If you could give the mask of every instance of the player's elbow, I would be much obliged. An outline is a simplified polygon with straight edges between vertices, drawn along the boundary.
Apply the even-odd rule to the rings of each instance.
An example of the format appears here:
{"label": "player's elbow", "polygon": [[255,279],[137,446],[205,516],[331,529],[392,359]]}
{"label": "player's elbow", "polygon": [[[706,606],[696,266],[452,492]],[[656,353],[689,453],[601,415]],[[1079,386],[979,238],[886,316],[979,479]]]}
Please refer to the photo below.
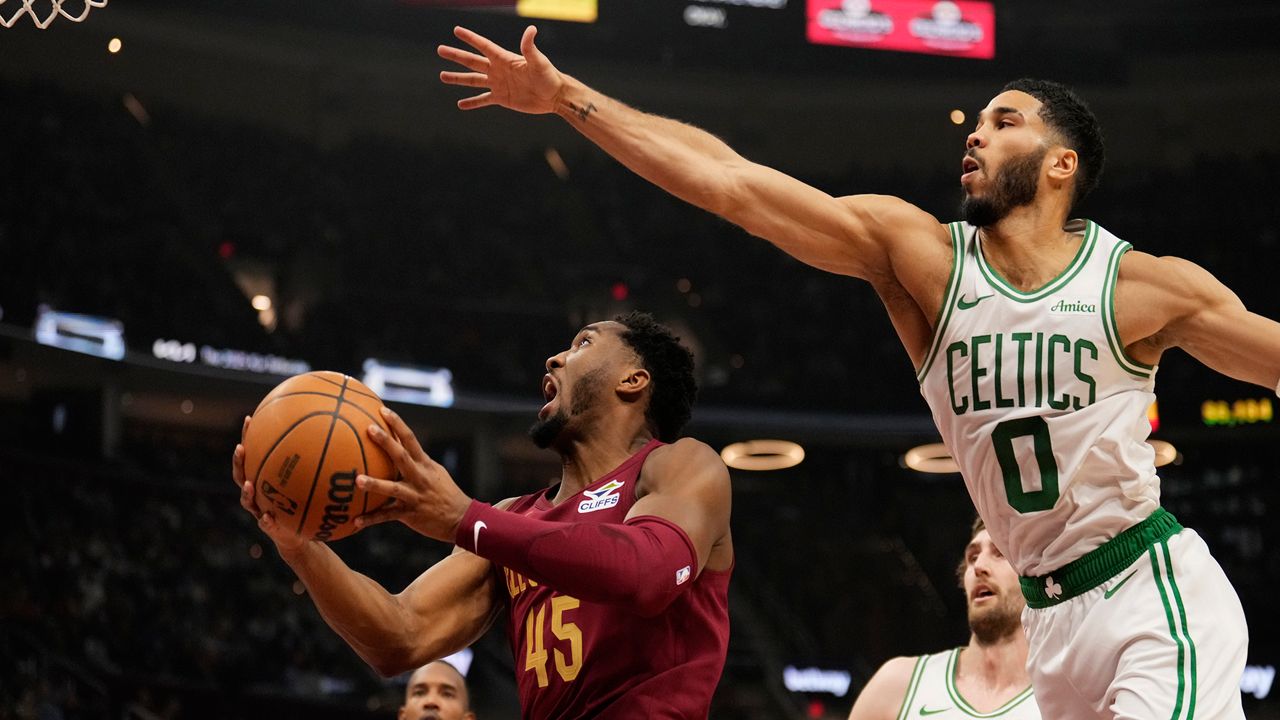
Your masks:
{"label": "player's elbow", "polygon": [[409,653],[400,651],[376,650],[378,651],[362,651],[358,653],[369,666],[383,678],[391,678],[417,667]]}
{"label": "player's elbow", "polygon": [[749,216],[749,212],[755,205],[746,167],[750,163],[740,157],[734,160],[722,162],[714,170],[701,176],[697,192],[701,197],[697,204],[712,213],[740,225]]}
{"label": "player's elbow", "polygon": [[420,644],[414,644],[387,639],[375,645],[369,645],[354,647],[358,655],[376,672],[383,677],[390,678],[419,667],[432,657],[433,648],[425,647]]}

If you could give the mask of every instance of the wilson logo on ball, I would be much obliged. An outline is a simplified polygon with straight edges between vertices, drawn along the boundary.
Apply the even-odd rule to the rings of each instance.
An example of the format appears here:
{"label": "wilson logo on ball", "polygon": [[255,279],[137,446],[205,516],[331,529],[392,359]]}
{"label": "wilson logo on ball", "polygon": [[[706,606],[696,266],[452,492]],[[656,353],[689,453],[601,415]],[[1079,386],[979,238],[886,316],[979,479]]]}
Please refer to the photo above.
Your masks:
{"label": "wilson logo on ball", "polygon": [[325,506],[321,524],[315,535],[315,539],[323,541],[329,540],[332,534],[338,527],[346,524],[350,520],[349,509],[355,493],[355,480],[357,473],[356,469],[348,472],[337,472],[332,474],[329,479],[328,499],[330,503]]}

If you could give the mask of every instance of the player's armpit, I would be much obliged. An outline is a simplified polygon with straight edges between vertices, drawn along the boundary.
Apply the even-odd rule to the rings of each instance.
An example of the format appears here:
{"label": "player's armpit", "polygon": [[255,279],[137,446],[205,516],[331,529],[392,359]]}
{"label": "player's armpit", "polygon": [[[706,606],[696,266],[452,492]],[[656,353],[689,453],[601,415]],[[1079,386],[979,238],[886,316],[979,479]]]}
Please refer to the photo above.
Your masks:
{"label": "player's armpit", "polygon": [[892,720],[899,714],[918,658],[908,657],[896,657],[884,663],[872,677],[858,696],[850,713],[849,720]]}

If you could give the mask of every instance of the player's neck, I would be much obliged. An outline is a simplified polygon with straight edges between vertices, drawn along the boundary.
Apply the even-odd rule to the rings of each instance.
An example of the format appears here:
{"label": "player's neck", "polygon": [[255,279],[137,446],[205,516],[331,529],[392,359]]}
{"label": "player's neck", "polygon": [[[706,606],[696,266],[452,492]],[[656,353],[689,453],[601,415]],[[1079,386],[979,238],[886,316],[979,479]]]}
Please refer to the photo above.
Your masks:
{"label": "player's neck", "polygon": [[630,421],[601,419],[593,428],[591,435],[578,438],[572,441],[569,447],[561,451],[562,469],[561,484],[552,503],[556,504],[576,494],[620,465],[637,452],[652,438],[645,428]]}
{"label": "player's neck", "polygon": [[1026,669],[1028,647],[1020,628],[1005,639],[990,645],[980,644],[974,636],[960,656],[958,666],[958,682],[961,678],[991,690],[1007,689],[1015,694],[1031,684]]}
{"label": "player's neck", "polygon": [[983,256],[1007,280],[1023,291],[1033,290],[1049,282],[1070,264],[1082,238],[1065,230],[1065,210],[1046,204],[1035,203],[1016,208],[997,223],[980,229]]}

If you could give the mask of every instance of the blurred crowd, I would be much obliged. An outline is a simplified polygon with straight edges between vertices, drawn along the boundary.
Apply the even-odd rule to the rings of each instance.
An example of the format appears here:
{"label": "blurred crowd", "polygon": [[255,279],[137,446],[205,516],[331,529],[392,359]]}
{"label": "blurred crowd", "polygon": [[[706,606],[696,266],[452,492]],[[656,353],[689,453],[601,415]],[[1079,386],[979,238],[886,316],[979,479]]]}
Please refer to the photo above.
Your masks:
{"label": "blurred crowd", "polygon": [[[414,147],[362,136],[332,149],[280,133],[153,108],[144,124],[113,102],[68,96],[43,87],[0,87],[0,121],[23,142],[0,145],[0,164],[16,170],[0,175],[0,242],[5,258],[0,303],[6,323],[29,324],[38,304],[120,318],[131,346],[144,351],[159,337],[293,356],[320,367],[356,372],[366,357],[451,368],[462,391],[534,395],[545,359],[583,323],[631,306],[649,310],[679,327],[697,349],[705,400],[718,404],[869,411],[921,412],[907,360],[874,293],[866,285],[812,270],[726,223],[667,197],[595,150],[579,150],[551,163],[542,153],[514,156],[478,147]],[[1266,291],[1272,264],[1255,261],[1278,251],[1280,207],[1269,200],[1280,187],[1280,166],[1272,156],[1190,159],[1182,166],[1113,167],[1081,210],[1144,251],[1189,256],[1223,277],[1260,311],[1280,316],[1280,299]],[[840,177],[806,179],[835,194],[874,192],[904,196],[944,220],[954,218],[959,192],[948,160],[932,175],[860,171],[854,164]],[[271,331],[259,325],[243,278],[266,279],[277,317]]]}

